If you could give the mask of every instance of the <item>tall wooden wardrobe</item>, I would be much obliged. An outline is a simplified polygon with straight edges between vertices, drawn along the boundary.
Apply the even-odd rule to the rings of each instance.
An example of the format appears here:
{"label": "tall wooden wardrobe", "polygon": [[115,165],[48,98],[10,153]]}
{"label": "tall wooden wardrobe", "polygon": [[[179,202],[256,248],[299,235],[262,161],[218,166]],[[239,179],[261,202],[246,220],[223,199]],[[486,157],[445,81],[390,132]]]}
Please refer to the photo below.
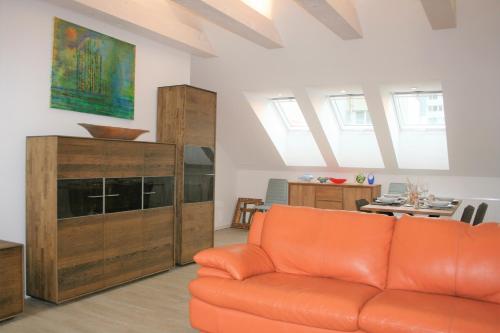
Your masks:
{"label": "tall wooden wardrobe", "polygon": [[199,251],[213,246],[214,228],[214,200],[215,166],[216,105],[216,93],[187,85],[159,87],[158,93],[157,128],[157,142],[176,144],[176,210],[175,237],[176,260],[177,264],[186,264],[193,261],[193,256]]}

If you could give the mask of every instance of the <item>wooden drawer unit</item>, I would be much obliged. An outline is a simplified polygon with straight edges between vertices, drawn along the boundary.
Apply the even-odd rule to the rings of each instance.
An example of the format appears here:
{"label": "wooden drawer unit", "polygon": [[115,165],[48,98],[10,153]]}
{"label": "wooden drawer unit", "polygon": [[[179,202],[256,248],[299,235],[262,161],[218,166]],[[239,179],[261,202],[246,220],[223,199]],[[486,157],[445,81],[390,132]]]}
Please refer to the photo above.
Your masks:
{"label": "wooden drawer unit", "polygon": [[23,245],[15,243],[3,241],[0,241],[0,321],[10,318],[22,312],[24,305],[23,269]]}
{"label": "wooden drawer unit", "polygon": [[306,183],[301,182],[289,182],[289,204],[295,206],[307,206],[325,209],[346,210],[356,211],[355,201],[359,199],[365,199],[369,201],[376,197],[380,196],[381,186],[377,185],[340,184],[342,185],[332,184]]}
{"label": "wooden drawer unit", "polygon": [[122,141],[107,141],[104,146],[105,150],[104,177],[111,178],[116,178],[140,176],[144,175],[144,162],[145,144],[141,143]]}
{"label": "wooden drawer unit", "polygon": [[102,177],[104,171],[105,149],[105,141],[99,140],[86,139],[65,137],[66,138],[58,138],[54,137],[53,140],[57,141],[57,179],[63,179],[86,178],[95,178]]}
{"label": "wooden drawer unit", "polygon": [[316,196],[315,195],[316,186],[312,185],[289,184],[289,204],[293,206],[302,206],[315,207]]}
{"label": "wooden drawer unit", "polygon": [[334,201],[316,200],[315,207],[318,208],[325,209],[342,210],[343,208],[343,204],[342,202]]}
{"label": "wooden drawer unit", "polygon": [[51,136],[47,137],[29,137],[27,143],[27,294],[56,304],[148,275],[168,270],[174,265],[174,194],[175,146],[168,144]]}
{"label": "wooden drawer unit", "polygon": [[342,202],[343,200],[343,190],[342,188],[332,187],[325,187],[319,186],[316,188],[315,195],[315,200],[318,201],[333,201]]}

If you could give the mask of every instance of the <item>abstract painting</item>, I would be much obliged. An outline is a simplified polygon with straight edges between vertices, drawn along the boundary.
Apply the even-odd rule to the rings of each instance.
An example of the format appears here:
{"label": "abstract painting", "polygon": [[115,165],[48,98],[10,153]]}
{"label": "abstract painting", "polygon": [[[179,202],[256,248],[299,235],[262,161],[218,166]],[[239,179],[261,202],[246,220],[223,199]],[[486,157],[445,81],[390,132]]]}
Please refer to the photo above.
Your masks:
{"label": "abstract painting", "polygon": [[51,95],[51,108],[62,109],[128,119],[134,119],[135,46],[89,29],[55,17],[54,32]]}

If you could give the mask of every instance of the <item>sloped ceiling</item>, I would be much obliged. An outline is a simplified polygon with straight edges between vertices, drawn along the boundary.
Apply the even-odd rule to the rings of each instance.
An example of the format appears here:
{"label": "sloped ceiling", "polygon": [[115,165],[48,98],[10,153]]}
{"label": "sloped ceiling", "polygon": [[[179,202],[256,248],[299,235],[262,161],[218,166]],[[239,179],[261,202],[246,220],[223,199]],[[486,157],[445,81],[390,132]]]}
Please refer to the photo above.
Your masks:
{"label": "sloped ceiling", "polygon": [[[381,124],[376,133],[386,167],[382,172],[394,174],[433,174],[487,176],[500,176],[500,30],[500,2],[496,0],[457,1],[457,29],[432,30],[419,0],[357,0],[356,5],[364,34],[362,39],[346,41],[339,38],[292,0],[275,0],[272,18],[283,40],[284,49],[266,50],[207,22],[204,28],[218,54],[218,58],[204,59],[194,57],[192,61],[192,84],[218,91],[218,140],[238,168],[271,170],[292,169],[286,167],[244,96],[245,92],[259,92],[281,89],[291,90],[296,96],[306,96],[310,87],[325,86],[360,85],[364,90],[373,118],[380,118],[384,111],[380,90],[386,86],[418,87],[419,83],[441,82],[444,91],[450,171],[400,170],[397,166],[387,125]],[[302,104],[311,106],[302,109],[312,130],[321,131],[321,127],[310,102]],[[328,162],[331,153],[323,134],[318,132],[319,145]],[[347,171],[330,162],[324,170]],[[316,170],[311,168],[301,168],[310,171]]]}

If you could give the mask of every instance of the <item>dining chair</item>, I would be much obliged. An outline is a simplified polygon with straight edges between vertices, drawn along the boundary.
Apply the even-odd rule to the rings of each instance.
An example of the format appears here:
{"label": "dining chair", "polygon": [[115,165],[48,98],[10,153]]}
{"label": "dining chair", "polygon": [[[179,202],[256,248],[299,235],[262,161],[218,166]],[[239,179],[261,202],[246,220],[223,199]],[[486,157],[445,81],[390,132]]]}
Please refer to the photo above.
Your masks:
{"label": "dining chair", "polygon": [[489,205],[483,202],[478,207],[472,225],[474,226],[479,224],[483,222],[488,206]]}
{"label": "dining chair", "polygon": [[403,194],[407,192],[407,184],[405,183],[389,183],[388,195],[389,194]]}
{"label": "dining chair", "polygon": [[463,222],[470,224],[471,221],[474,214],[475,208],[473,207],[475,206],[469,205],[464,208],[460,221]]}
{"label": "dining chair", "polygon": [[[366,211],[361,210],[361,206],[362,207],[369,204],[371,203],[368,200],[364,199],[359,199],[355,201],[356,206],[357,210],[357,211],[364,212]],[[374,212],[377,214],[381,214],[390,216],[394,216],[395,215],[391,212]]]}
{"label": "dining chair", "polygon": [[358,211],[362,211],[361,208],[361,207],[369,204],[368,200],[364,199],[359,199],[355,201],[356,207]]}
{"label": "dining chair", "polygon": [[263,205],[254,206],[257,211],[266,211],[270,209],[272,204],[281,204],[288,205],[288,181],[285,179],[277,179],[271,178],[269,180],[265,200]]}

